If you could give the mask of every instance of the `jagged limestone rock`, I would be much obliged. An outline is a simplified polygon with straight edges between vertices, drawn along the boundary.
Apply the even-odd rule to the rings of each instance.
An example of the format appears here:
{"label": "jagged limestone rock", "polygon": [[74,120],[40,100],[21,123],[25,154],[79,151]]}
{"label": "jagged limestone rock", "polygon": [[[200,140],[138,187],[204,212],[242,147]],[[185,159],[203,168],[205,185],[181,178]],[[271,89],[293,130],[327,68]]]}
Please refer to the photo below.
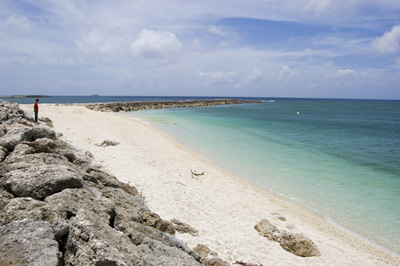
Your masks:
{"label": "jagged limestone rock", "polygon": [[202,264],[204,266],[229,266],[231,265],[227,262],[222,260],[223,259],[217,258],[213,258],[209,259],[205,259]]}
{"label": "jagged limestone rock", "polygon": [[177,219],[172,219],[171,221],[174,225],[175,230],[182,233],[187,233],[193,236],[199,236],[199,234],[198,230],[194,228],[188,224],[182,222]]}
{"label": "jagged limestone rock", "polygon": [[125,192],[124,190],[117,188],[110,187],[106,187],[102,190],[104,195],[110,199],[115,203],[116,207],[115,222],[116,224],[131,220],[139,223],[153,227],[159,230],[170,234],[174,234],[175,232],[173,225],[169,222],[160,218],[160,216],[154,213],[148,209],[143,200],[139,195],[134,196]]}
{"label": "jagged limestone rock", "polygon": [[298,256],[305,257],[319,256],[320,252],[316,244],[308,238],[300,234],[292,234],[285,231],[280,231],[277,227],[273,225],[266,219],[262,219],[254,228],[258,231],[260,235],[265,237],[268,239],[279,243],[283,249]]}
{"label": "jagged limestone rock", "polygon": [[14,198],[10,199],[3,209],[0,215],[0,225],[4,225],[17,220],[29,219],[46,221],[50,223],[55,223],[59,219],[66,218],[66,212],[59,206],[51,206],[45,202],[36,200],[29,197],[23,197],[19,198]]}
{"label": "jagged limestone rock", "polygon": [[65,165],[44,165],[36,166],[34,165],[28,168],[13,170],[6,175],[5,188],[14,195],[20,197],[30,197],[41,200],[53,194],[61,191],[67,188],[73,188],[82,187],[83,185],[82,172],[76,169]]}
{"label": "jagged limestone rock", "polygon": [[143,242],[138,247],[140,250],[142,255],[146,262],[150,265],[178,265],[197,266],[202,265],[188,254],[180,250],[163,244],[155,240],[149,238],[145,238]]}
{"label": "jagged limestone rock", "polygon": [[108,224],[114,218],[115,212],[115,206],[113,202],[106,197],[98,190],[91,187],[85,188],[73,189],[65,189],[46,198],[44,201],[50,205],[56,206],[59,205],[63,206],[69,217],[74,216],[83,208],[88,212],[92,213],[93,216],[99,219]]}
{"label": "jagged limestone rock", "polygon": [[60,241],[64,236],[68,235],[70,227],[66,219],[59,219],[53,223],[52,226],[52,230],[57,241]]}
{"label": "jagged limestone rock", "polygon": [[201,257],[206,258],[209,256],[216,257],[218,256],[218,253],[214,252],[215,251],[210,250],[210,248],[205,245],[201,244],[197,244],[197,245],[193,250],[198,253]]}
{"label": "jagged limestone rock", "polygon": [[41,117],[40,116],[39,121],[44,122],[47,126],[52,128],[54,127],[52,121],[52,120],[47,117]]}
{"label": "jagged limestone rock", "polygon": [[48,222],[27,219],[15,221],[1,227],[0,228],[0,265],[11,265],[54,266],[62,265],[62,255],[59,251],[59,247],[54,235],[51,227]]}
{"label": "jagged limestone rock", "polygon": [[13,150],[15,146],[24,141],[33,141],[37,139],[43,138],[54,139],[56,135],[55,131],[47,127],[41,126],[35,127],[22,127],[11,130],[7,132],[4,136],[0,138],[0,145],[11,151]]}
{"label": "jagged limestone rock", "polygon": [[270,240],[278,242],[280,241],[280,235],[281,233],[276,226],[272,225],[267,219],[263,219],[258,223],[256,224],[254,228],[258,231],[260,235],[265,237]]}
{"label": "jagged limestone rock", "polygon": [[281,235],[281,239],[280,244],[282,248],[289,252],[302,257],[307,257],[320,256],[320,252],[318,248],[313,241],[312,241],[308,238],[300,234],[291,234],[286,232]]}
{"label": "jagged limestone rock", "polygon": [[65,265],[83,266],[90,265],[149,265],[143,259],[138,247],[126,236],[121,232],[111,227],[105,223],[103,219],[98,219],[91,213],[82,208],[71,220],[68,238],[65,253]]}
{"label": "jagged limestone rock", "polygon": [[115,178],[115,177],[108,174],[99,170],[99,169],[95,167],[91,167],[89,170],[89,175],[93,176],[95,178],[99,181],[100,181],[103,186],[108,187],[120,188],[124,190],[125,192],[134,196],[138,194],[138,192],[136,188],[122,182]]}

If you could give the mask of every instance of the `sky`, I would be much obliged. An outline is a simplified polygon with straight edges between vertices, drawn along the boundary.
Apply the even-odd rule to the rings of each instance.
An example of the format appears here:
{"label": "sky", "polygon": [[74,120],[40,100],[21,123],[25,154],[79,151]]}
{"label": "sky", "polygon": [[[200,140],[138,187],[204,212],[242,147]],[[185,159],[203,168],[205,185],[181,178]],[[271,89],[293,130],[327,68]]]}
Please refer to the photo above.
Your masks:
{"label": "sky", "polygon": [[379,99],[400,99],[400,0],[392,0],[171,0],[167,1],[153,0],[0,0],[0,95],[34,94],[55,95],[89,95],[160,96],[205,96],[337,98]]}

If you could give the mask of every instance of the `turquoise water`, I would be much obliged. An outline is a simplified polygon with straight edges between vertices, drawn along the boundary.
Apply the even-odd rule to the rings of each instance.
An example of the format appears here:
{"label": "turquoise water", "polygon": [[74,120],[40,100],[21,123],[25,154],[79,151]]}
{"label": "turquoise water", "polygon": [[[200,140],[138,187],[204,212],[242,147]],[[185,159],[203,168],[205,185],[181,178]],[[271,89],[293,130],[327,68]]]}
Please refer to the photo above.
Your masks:
{"label": "turquoise water", "polygon": [[400,255],[400,101],[323,100],[285,99],[257,104],[221,106],[197,108],[152,110],[128,113],[129,115],[148,121],[172,136],[178,141],[209,158],[221,167],[258,186],[296,201],[313,210],[326,219],[366,239],[395,253]]}

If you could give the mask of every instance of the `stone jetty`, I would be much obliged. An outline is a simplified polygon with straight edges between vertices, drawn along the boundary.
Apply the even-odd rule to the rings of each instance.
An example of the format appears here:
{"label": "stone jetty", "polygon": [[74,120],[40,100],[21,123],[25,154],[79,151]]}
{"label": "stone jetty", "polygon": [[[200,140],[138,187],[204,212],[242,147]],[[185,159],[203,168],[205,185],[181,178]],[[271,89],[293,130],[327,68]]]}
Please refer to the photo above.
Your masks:
{"label": "stone jetty", "polygon": [[139,102],[121,102],[99,103],[95,103],[85,104],[86,107],[90,109],[99,111],[108,112],[133,111],[151,109],[174,108],[197,107],[220,105],[244,104],[255,103],[261,103],[261,101],[251,100],[225,99],[218,99],[214,100],[197,100],[175,101],[161,101]]}
{"label": "stone jetty", "polygon": [[222,261],[218,264],[204,259],[180,240],[174,236],[176,230],[181,231],[174,223],[163,219],[148,208],[137,189],[122,182],[102,170],[101,166],[94,165],[91,153],[81,151],[64,141],[61,134],[56,132],[44,123],[37,124],[22,111],[17,104],[0,100],[0,265],[177,265],[227,265]]}

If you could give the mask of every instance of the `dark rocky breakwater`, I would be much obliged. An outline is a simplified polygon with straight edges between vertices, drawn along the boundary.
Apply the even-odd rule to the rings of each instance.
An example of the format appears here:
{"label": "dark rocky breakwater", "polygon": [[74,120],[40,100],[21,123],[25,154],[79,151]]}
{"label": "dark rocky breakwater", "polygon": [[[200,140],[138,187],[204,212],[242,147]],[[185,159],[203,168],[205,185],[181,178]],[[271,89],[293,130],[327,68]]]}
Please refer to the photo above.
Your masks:
{"label": "dark rocky breakwater", "polygon": [[109,111],[113,112],[126,111],[133,111],[151,109],[174,108],[195,107],[199,107],[219,105],[243,104],[250,103],[261,103],[261,101],[257,101],[253,100],[246,101],[234,99],[218,99],[216,100],[198,100],[176,101],[164,101],[142,102],[122,102],[100,103],[95,103],[85,104],[86,107],[93,110],[102,111]]}
{"label": "dark rocky breakwater", "polygon": [[174,236],[175,230],[179,230],[174,224],[161,218],[147,207],[137,189],[119,181],[114,177],[101,170],[101,167],[93,165],[91,152],[83,153],[66,142],[51,128],[43,124],[37,124],[30,118],[14,103],[0,101],[0,265],[201,265],[228,265],[219,259],[204,259],[185,244]]}

